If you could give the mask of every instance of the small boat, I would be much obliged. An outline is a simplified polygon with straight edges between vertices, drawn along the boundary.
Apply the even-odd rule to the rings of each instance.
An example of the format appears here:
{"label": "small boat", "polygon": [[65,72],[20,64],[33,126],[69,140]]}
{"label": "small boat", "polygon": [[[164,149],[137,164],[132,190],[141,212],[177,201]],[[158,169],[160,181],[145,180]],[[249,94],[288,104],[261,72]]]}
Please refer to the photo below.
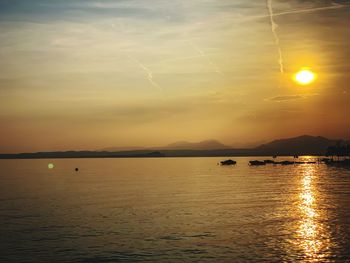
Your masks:
{"label": "small boat", "polygon": [[237,162],[233,160],[229,159],[228,160],[220,161],[220,164],[223,165],[235,165]]}
{"label": "small boat", "polygon": [[254,166],[266,165],[267,164],[263,161],[253,160],[254,161],[249,161],[249,165]]}
{"label": "small boat", "polygon": [[290,165],[294,164],[294,162],[288,161],[283,161],[279,163],[282,165]]}

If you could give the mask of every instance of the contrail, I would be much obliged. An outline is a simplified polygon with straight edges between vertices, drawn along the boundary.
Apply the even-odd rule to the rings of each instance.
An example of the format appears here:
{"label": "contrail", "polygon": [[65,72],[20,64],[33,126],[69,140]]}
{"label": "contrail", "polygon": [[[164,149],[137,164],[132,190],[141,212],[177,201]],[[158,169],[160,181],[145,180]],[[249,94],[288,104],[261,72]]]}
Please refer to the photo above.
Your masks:
{"label": "contrail", "polygon": [[343,5],[332,2],[332,6],[322,7],[311,8],[303,9],[299,9],[282,12],[278,13],[274,13],[273,15],[274,17],[284,15],[291,14],[295,14],[313,12],[326,10],[337,9],[343,8],[348,6],[350,5]]}
{"label": "contrail", "polygon": [[132,57],[129,55],[127,55],[129,59],[135,62],[146,74],[147,79],[152,86],[160,90],[162,90],[158,83],[153,80],[153,74],[151,70],[143,64],[137,59]]}
{"label": "contrail", "polygon": [[136,58],[135,61],[140,67],[140,68],[144,70],[146,74],[148,80],[152,86],[160,90],[161,90],[163,89],[159,86],[160,85],[153,80],[153,75],[152,71],[139,61]]}
{"label": "contrail", "polygon": [[278,52],[279,56],[279,60],[278,60],[280,68],[280,72],[283,74],[284,73],[284,69],[282,51],[280,45],[280,40],[278,36],[277,31],[278,26],[275,22],[274,19],[274,15],[272,5],[272,0],[267,0],[267,8],[268,8],[271,25],[271,29],[274,37]]}
{"label": "contrail", "polygon": [[[149,83],[154,87],[161,91],[163,90],[158,83],[153,80],[153,74],[151,70],[143,64],[136,58],[132,57],[129,53],[130,52],[125,52],[128,59],[129,59],[134,62],[146,73],[146,77]],[[118,23],[120,32],[125,33],[125,28],[123,23],[119,20]],[[114,28],[117,26],[113,23],[111,24],[112,28]]]}
{"label": "contrail", "polygon": [[223,75],[222,71],[219,70],[218,66],[214,64],[212,60],[194,43],[192,42],[194,41],[188,40],[188,42],[192,48],[196,50],[200,56],[201,57],[205,58],[211,67],[213,67],[216,73],[222,75]]}
{"label": "contrail", "polygon": [[[333,2],[330,6],[320,7],[315,7],[300,9],[295,9],[279,12],[278,13],[274,12],[273,13],[273,17],[284,16],[284,15],[295,14],[310,13],[314,12],[331,10],[336,9],[340,9],[350,7],[350,4],[341,4],[335,3]],[[258,15],[254,16],[251,16],[239,19],[241,23],[253,20],[267,18],[267,17],[270,18],[272,17],[269,15]]]}

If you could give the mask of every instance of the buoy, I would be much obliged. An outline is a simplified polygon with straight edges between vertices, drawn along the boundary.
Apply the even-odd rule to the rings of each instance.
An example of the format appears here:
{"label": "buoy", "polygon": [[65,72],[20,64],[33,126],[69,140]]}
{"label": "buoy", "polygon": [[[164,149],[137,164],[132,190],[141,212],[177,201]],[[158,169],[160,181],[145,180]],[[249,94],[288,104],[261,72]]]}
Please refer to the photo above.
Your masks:
{"label": "buoy", "polygon": [[78,171],[80,170],[77,168],[75,168],[76,173]]}

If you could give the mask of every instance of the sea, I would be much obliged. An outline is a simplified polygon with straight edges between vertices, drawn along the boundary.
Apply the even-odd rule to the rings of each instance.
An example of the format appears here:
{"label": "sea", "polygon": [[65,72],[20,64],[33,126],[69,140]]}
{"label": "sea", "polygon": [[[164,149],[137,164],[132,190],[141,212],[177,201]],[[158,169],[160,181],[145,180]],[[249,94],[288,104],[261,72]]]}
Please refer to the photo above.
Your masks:
{"label": "sea", "polygon": [[[350,169],[331,167],[320,163],[312,164],[249,166],[247,161],[267,159],[262,157],[234,157],[238,164],[231,166],[220,166],[218,162],[228,157],[194,158],[43,159],[33,160],[0,160],[0,262],[214,262],[350,262]],[[316,157],[304,156],[298,160],[313,161]],[[280,160],[294,159],[286,156]]]}

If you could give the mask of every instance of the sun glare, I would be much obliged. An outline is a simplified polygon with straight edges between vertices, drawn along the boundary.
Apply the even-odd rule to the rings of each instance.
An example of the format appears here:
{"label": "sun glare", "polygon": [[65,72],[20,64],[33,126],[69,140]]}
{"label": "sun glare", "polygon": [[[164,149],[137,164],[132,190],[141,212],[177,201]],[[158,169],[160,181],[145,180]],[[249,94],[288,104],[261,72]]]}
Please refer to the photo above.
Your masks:
{"label": "sun glare", "polygon": [[303,69],[301,70],[295,74],[294,79],[298,84],[303,85],[307,85],[313,83],[316,78],[316,77],[315,73],[314,73],[308,69]]}

